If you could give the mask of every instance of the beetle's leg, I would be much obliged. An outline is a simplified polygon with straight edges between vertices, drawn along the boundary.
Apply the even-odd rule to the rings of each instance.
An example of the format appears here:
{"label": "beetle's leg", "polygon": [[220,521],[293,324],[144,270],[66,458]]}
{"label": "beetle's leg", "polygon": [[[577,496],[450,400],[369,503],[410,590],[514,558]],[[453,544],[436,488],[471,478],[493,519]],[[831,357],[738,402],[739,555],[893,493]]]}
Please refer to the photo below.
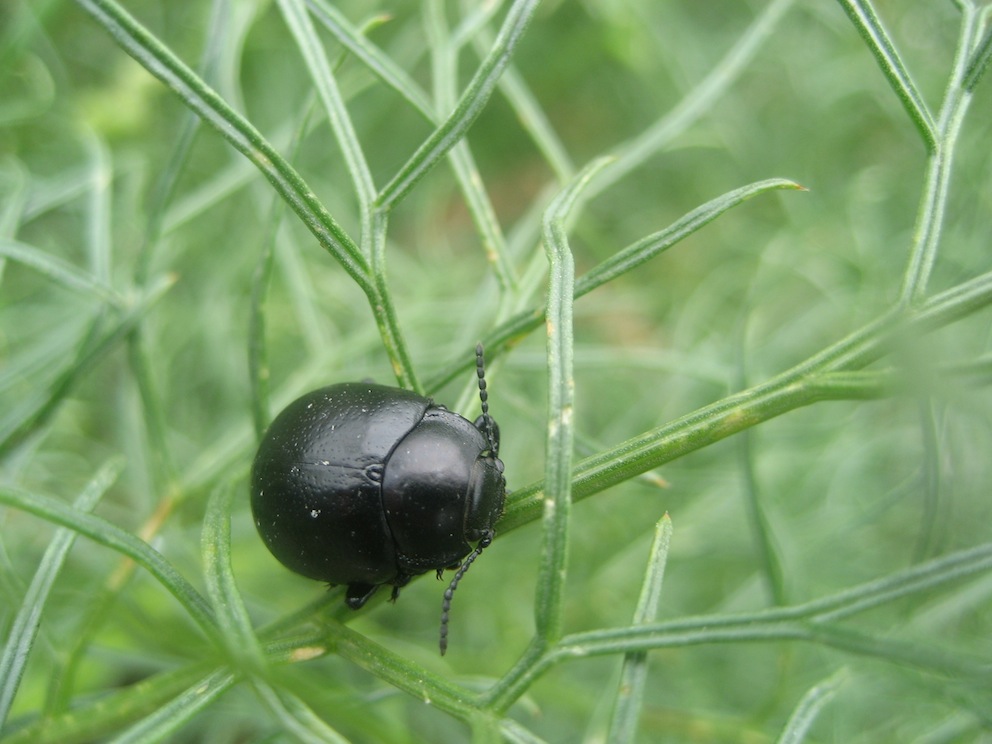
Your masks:
{"label": "beetle's leg", "polygon": [[348,607],[354,610],[361,609],[372,596],[378,588],[378,585],[363,583],[352,583],[348,585],[346,595],[346,603]]}
{"label": "beetle's leg", "polygon": [[459,569],[461,564],[459,563],[436,569],[436,576],[438,580],[442,580],[444,571],[453,571]]}
{"label": "beetle's leg", "polygon": [[393,586],[391,593],[390,601],[394,602],[398,599],[400,588],[406,586],[412,578],[410,574],[399,574],[390,582]]}

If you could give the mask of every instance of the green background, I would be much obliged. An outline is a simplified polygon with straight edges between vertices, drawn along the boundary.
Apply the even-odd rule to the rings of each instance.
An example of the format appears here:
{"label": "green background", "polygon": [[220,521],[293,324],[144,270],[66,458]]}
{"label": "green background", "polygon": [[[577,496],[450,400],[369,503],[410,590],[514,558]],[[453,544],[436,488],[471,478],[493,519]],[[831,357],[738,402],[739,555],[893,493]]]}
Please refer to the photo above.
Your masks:
{"label": "green background", "polygon": [[[310,387],[367,377],[392,384],[397,350],[381,339],[366,297],[246,159],[206,126],[84,11],[85,2],[9,2],[0,10],[0,626],[8,645],[57,521],[18,509],[15,495],[70,504],[106,463],[121,470],[94,513],[146,541],[194,587],[210,596],[208,500],[230,498],[230,563],[248,616],[256,628],[304,610],[293,628],[313,633],[331,652],[319,658],[263,671],[206,637],[158,580],[89,538],[78,539],[39,605],[41,622],[0,740],[103,740],[127,733],[214,669],[246,675],[200,710],[178,703],[175,728],[136,738],[211,742],[330,740],[327,726],[353,741],[600,741],[608,728],[622,655],[604,654],[552,665],[503,714],[481,698],[450,714],[413,693],[418,675],[466,694],[483,693],[506,677],[534,637],[543,540],[540,519],[501,533],[460,585],[452,612],[448,655],[436,653],[441,586],[429,576],[405,588],[397,604],[346,615],[319,584],[290,574],[263,549],[248,512],[247,472],[256,443],[253,409],[267,408],[250,383],[254,276],[265,251],[274,252],[264,305],[270,413]],[[575,460],[607,450],[734,393],[771,379],[896,307],[911,313],[915,305],[988,272],[992,95],[984,78],[968,93],[970,109],[955,138],[930,149],[844,7],[866,4],[586,0],[541,3],[513,55],[512,74],[544,118],[540,134],[563,154],[553,159],[522,122],[522,93],[498,88],[466,136],[504,240],[504,257],[520,283],[502,286],[451,167],[442,161],[390,213],[385,255],[389,294],[412,368],[428,393],[471,419],[476,417],[471,349],[515,313],[546,301],[547,265],[541,243],[541,212],[582,166],[600,156],[621,155],[661,121],[670,124],[658,146],[629,168],[621,156],[573,211],[568,236],[578,276],[722,193],[765,179],[790,179],[808,190],[769,190],[575,303],[574,332]],[[689,627],[704,634],[649,653],[637,741],[776,741],[804,696],[826,679],[833,694],[806,735],[808,741],[989,741],[990,565],[977,560],[965,578],[943,580],[839,620],[824,637],[717,641],[704,636],[713,619],[795,606],[885,577],[905,587],[905,572],[949,553],[988,546],[992,513],[988,311],[968,315],[933,332],[891,333],[877,379],[676,458],[666,449],[647,479],[626,475],[573,507],[562,614],[565,634],[630,626],[656,523],[667,511],[673,526],[658,621],[710,617]],[[191,67],[196,68],[298,171],[344,232],[358,240],[363,224],[352,181],[313,84],[276,3],[126,2],[126,10]],[[427,92],[468,85],[510,6],[431,2],[333,3],[355,27]],[[489,348],[491,411],[500,426],[509,489],[531,497],[544,476],[549,375],[544,326]],[[962,16],[975,19],[972,43],[987,42],[990,11],[976,2],[878,2],[874,5],[922,99],[942,133],[941,105],[960,93]],[[384,187],[435,127],[325,29],[317,27],[376,188]],[[920,223],[939,228],[934,269],[911,306],[899,306]],[[403,667],[404,686],[359,653],[335,654],[336,618]],[[924,182],[937,154],[954,158],[948,191],[928,204]],[[786,10],[753,50],[726,58],[773,6]],[[441,32],[466,33],[453,75],[445,78]]]}

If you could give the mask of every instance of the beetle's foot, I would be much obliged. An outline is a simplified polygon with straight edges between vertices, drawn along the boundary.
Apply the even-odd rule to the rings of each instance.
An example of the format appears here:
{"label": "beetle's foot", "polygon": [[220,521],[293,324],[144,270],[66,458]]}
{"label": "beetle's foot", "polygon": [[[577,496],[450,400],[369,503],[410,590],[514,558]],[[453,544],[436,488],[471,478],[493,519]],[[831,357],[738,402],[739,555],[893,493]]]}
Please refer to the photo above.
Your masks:
{"label": "beetle's foot", "polygon": [[371,598],[378,588],[378,585],[363,583],[353,583],[348,585],[346,595],[345,601],[348,607],[354,610],[360,609]]}

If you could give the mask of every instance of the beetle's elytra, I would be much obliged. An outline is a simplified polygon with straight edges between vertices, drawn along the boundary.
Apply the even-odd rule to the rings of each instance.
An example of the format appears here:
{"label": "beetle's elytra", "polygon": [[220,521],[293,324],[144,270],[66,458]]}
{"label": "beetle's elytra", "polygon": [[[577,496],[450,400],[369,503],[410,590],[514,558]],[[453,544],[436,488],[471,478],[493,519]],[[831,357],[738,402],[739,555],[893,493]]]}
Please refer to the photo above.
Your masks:
{"label": "beetle's elytra", "polygon": [[462,575],[483,548],[490,544],[506,498],[503,464],[498,457],[498,427],[489,414],[481,344],[477,348],[477,367],[482,413],[474,423],[420,395],[406,390],[370,383],[341,383],[315,390],[294,401],[277,416],[262,439],[251,470],[251,503],[256,526],[269,551],[290,570],[314,579],[347,586],[346,603],[354,609],[361,608],[382,584],[393,586],[393,600],[412,577],[433,570],[460,569],[446,591],[442,609],[441,654],[446,650],[447,617],[452,595]]}

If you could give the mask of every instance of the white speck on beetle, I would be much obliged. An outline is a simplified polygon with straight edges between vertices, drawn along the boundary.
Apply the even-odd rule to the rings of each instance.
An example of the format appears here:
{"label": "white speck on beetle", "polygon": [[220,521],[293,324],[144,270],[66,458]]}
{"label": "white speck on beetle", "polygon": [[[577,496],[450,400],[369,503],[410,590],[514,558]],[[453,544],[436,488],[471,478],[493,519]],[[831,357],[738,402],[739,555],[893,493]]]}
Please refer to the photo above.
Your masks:
{"label": "white speck on beetle", "polygon": [[316,509],[312,509],[310,513],[311,517],[315,519],[320,516],[320,510]]}

